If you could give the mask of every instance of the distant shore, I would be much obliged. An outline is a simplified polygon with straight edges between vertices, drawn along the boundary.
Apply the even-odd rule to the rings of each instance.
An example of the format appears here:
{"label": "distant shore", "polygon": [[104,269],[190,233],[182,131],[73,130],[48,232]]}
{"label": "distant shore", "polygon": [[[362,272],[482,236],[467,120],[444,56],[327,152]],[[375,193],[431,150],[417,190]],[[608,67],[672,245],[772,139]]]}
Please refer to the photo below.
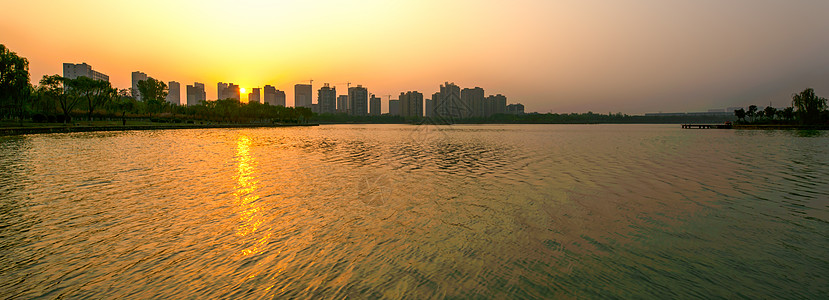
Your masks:
{"label": "distant shore", "polygon": [[829,130],[829,125],[793,125],[767,124],[765,125],[733,125],[733,129],[763,130]]}
{"label": "distant shore", "polygon": [[317,126],[320,124],[313,123],[309,124],[170,124],[148,125],[76,125],[54,126],[11,127],[0,127],[0,136],[8,136],[34,134],[61,133],[84,132],[113,131],[152,130],[185,129],[234,128],[293,127],[299,126],[301,127],[308,126]]}

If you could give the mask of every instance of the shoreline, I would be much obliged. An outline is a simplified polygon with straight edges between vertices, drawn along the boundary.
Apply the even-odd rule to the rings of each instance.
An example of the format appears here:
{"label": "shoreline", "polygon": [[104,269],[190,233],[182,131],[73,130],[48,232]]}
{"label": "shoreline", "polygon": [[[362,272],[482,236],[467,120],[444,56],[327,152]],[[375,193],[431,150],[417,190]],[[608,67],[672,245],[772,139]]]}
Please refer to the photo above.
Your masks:
{"label": "shoreline", "polygon": [[90,126],[86,126],[82,125],[78,126],[55,126],[33,127],[10,127],[0,128],[0,136],[12,136],[34,134],[63,133],[84,132],[119,131],[148,130],[194,129],[232,128],[257,128],[296,127],[319,126],[316,122],[309,124],[209,124],[165,125],[136,125]]}

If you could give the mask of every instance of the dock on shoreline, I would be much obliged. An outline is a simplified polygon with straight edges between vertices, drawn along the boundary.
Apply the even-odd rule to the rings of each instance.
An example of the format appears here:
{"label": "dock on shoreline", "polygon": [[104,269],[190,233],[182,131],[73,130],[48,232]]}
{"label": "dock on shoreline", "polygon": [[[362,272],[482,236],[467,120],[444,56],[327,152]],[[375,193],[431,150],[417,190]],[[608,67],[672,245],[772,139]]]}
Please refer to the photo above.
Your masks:
{"label": "dock on shoreline", "polygon": [[111,126],[55,126],[33,127],[14,127],[0,128],[0,136],[6,136],[35,134],[61,133],[84,132],[113,131],[150,130],[187,129],[202,129],[225,128],[259,128],[292,127],[317,126],[320,124],[313,123],[311,124],[193,124],[171,125],[133,125],[121,126],[117,125]]}
{"label": "dock on shoreline", "polygon": [[685,129],[731,129],[733,125],[729,124],[682,124],[682,128]]}

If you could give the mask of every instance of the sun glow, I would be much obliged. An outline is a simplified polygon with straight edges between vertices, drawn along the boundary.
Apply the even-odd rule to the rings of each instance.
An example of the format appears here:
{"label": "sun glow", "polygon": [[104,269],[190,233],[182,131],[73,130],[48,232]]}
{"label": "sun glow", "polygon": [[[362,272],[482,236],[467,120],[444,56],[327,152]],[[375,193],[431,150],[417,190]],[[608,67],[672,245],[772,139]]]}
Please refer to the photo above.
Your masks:
{"label": "sun glow", "polygon": [[240,92],[243,93],[247,92],[246,91],[246,89],[244,88],[240,88]]}

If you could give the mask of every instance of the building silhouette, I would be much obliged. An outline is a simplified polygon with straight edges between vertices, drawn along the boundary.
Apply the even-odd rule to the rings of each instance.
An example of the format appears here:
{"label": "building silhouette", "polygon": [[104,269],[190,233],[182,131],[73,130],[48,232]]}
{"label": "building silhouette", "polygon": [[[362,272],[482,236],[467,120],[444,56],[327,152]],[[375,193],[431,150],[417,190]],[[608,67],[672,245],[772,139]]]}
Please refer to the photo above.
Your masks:
{"label": "building silhouette", "polygon": [[138,71],[135,71],[131,73],[131,93],[133,97],[134,98],[139,101],[143,100],[140,94],[139,88],[138,87],[138,83],[141,81],[145,81],[149,79],[148,75],[142,72]]}
{"label": "building silhouette", "polygon": [[226,95],[228,87],[228,83],[218,82],[217,87],[217,100],[226,99]]}
{"label": "building silhouette", "polygon": [[263,89],[263,97],[264,103],[275,106],[285,106],[285,94],[283,91],[277,90],[271,85],[265,85]]}
{"label": "building silhouette", "polygon": [[168,94],[166,98],[166,101],[172,104],[177,105],[181,105],[181,98],[180,83],[175,81],[170,81],[168,84]]}
{"label": "building silhouette", "polygon": [[473,88],[464,88],[461,92],[461,100],[464,106],[471,108],[471,110],[464,111],[464,118],[475,117],[481,118],[486,116],[485,94],[483,89],[479,87]]}
{"label": "building silhouette", "polygon": [[349,112],[348,95],[339,95],[337,99],[337,113],[345,113],[347,114]]}
{"label": "building silhouette", "polygon": [[357,87],[352,87],[348,89],[349,109],[349,114],[357,116],[366,116],[368,113],[368,92],[366,88],[362,87],[362,85],[358,85]]}
{"label": "building silhouette", "polygon": [[377,97],[376,96],[372,94],[369,100],[369,115],[381,115],[381,98]]}
{"label": "building silhouette", "polygon": [[423,116],[423,94],[415,91],[410,91],[405,93],[401,92],[399,99],[400,115],[404,117],[412,117],[419,118]]}
{"label": "building silhouette", "polygon": [[294,107],[301,107],[312,108],[312,86],[309,84],[295,84],[295,98]]}
{"label": "building silhouette", "polygon": [[261,99],[261,95],[260,88],[251,88],[251,92],[249,93],[248,94],[248,103],[262,103]]}
{"label": "building silhouette", "polygon": [[394,100],[390,99],[389,102],[389,115],[396,116],[400,116],[400,100]]}
{"label": "building silhouette", "polygon": [[109,76],[100,72],[93,70],[91,66],[85,63],[77,64],[67,63],[63,63],[63,77],[70,79],[76,79],[79,77],[86,77],[90,78],[94,80],[98,80],[109,81]]}
{"label": "building silhouette", "polygon": [[499,94],[496,95],[491,95],[486,98],[485,105],[485,111],[484,116],[487,117],[497,114],[506,114],[507,100],[506,96]]}
{"label": "building silhouette", "polygon": [[471,110],[469,106],[465,105],[461,99],[460,93],[461,91],[460,87],[452,83],[446,82],[445,84],[440,86],[440,96],[435,103],[435,108],[436,116],[441,118],[448,122],[452,119],[459,119],[471,114]]}
{"label": "building silhouette", "polygon": [[186,101],[188,106],[198,105],[201,101],[206,101],[205,87],[203,83],[194,82],[194,85],[186,85]]}
{"label": "building silhouette", "polygon": [[337,98],[336,87],[330,87],[328,83],[325,83],[323,87],[318,90],[318,105],[319,103],[318,113],[325,114],[333,114],[336,112],[337,104]]}
{"label": "building silhouette", "polygon": [[515,104],[511,104],[506,106],[506,113],[516,115],[523,115],[524,113],[524,105],[519,103]]}
{"label": "building silhouette", "polygon": [[425,99],[424,117],[428,117],[427,118],[434,116],[432,112],[434,108],[433,107],[433,100],[429,99]]}
{"label": "building silhouette", "polygon": [[[431,101],[426,101],[426,109],[425,113],[427,117],[437,117],[436,108],[437,110],[436,105],[439,101],[440,97],[440,92],[437,92],[433,94],[432,95]],[[431,102],[431,107],[430,105]]]}
{"label": "building silhouette", "polygon": [[230,99],[234,99],[238,101],[241,99],[240,94],[240,87],[232,83],[225,83],[219,82],[217,85],[217,97],[219,100]]}

